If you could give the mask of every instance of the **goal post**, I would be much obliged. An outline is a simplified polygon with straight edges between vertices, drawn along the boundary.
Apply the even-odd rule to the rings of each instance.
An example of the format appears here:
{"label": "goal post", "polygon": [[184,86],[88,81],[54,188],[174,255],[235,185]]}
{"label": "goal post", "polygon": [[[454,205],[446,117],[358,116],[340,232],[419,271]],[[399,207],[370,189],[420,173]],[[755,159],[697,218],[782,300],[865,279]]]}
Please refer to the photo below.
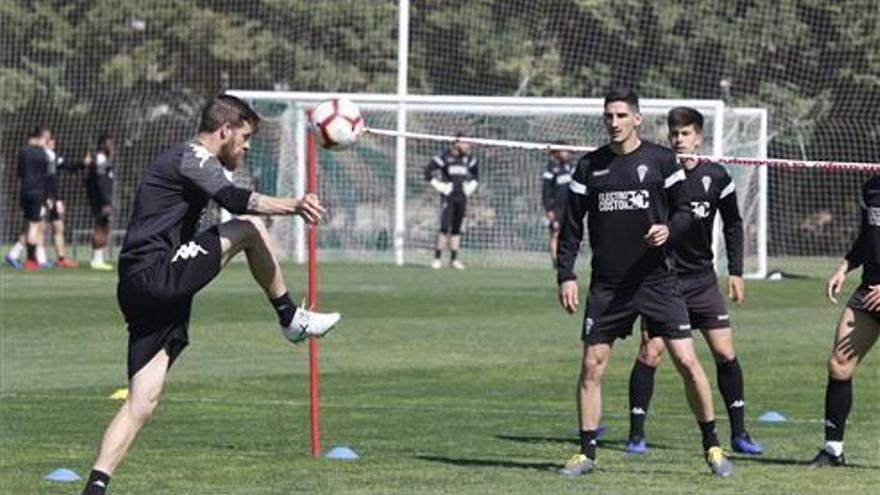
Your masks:
{"label": "goal post", "polygon": [[[365,135],[352,151],[332,153],[320,149],[317,160],[323,178],[318,191],[331,212],[321,232],[323,259],[396,263],[426,263],[431,256],[437,224],[437,198],[422,181],[422,170],[432,155],[442,150],[444,143],[410,138],[403,147],[397,139]],[[460,132],[467,136],[542,143],[562,138],[579,145],[598,146],[607,141],[602,122],[603,102],[602,98],[570,98],[398,95],[390,94],[253,91],[233,90],[232,94],[252,103],[259,109],[270,108],[275,112],[260,111],[265,122],[257,140],[280,141],[282,129],[293,129],[295,153],[279,149],[278,166],[295,168],[297,184],[301,184],[306,128],[306,110],[329,98],[347,98],[359,105],[369,128],[400,130],[399,117],[404,115],[406,131],[450,136]],[[540,203],[541,173],[548,157],[541,151],[478,147],[474,151],[480,163],[481,187],[469,203],[462,250],[465,260],[484,265],[547,264],[546,235]],[[732,155],[758,158],[766,155],[766,112],[762,109],[734,109],[717,100],[644,98],[639,101],[643,117],[642,136],[658,143],[666,143],[665,113],[674,106],[691,106],[706,116],[703,153],[715,156]],[[762,167],[730,167],[741,192],[741,209],[754,217],[747,225],[746,269],[749,276],[764,276],[766,267],[766,220],[761,222],[761,202],[766,200],[766,174],[761,180]],[[292,240],[273,235],[283,248],[280,254],[304,263],[303,223],[293,219]]]}

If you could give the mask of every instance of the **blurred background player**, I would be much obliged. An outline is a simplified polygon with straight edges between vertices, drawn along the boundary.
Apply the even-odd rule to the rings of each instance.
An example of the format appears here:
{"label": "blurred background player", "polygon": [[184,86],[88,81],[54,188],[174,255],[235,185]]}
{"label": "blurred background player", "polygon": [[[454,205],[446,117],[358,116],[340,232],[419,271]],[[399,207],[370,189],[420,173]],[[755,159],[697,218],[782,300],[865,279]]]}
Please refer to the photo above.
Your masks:
{"label": "blurred background player", "polygon": [[478,184],[478,174],[477,159],[470,154],[470,144],[460,140],[462,134],[457,134],[455,138],[443,152],[433,157],[424,171],[425,180],[441,195],[440,227],[436,242],[434,261],[431,266],[435,269],[442,268],[442,252],[448,245],[451,256],[451,266],[456,269],[464,269],[465,265],[458,259],[461,237],[461,229],[466,212],[467,198],[476,191]]}
{"label": "blurred background player", "polygon": [[[46,193],[47,173],[49,166],[49,157],[46,151],[46,145],[52,137],[51,130],[46,126],[37,126],[28,133],[26,144],[20,150],[18,156],[18,175],[20,179],[20,203],[27,225],[24,237],[26,253],[26,261],[22,266],[26,269],[36,269],[42,267],[39,258],[46,258],[43,249],[43,223],[46,213]],[[21,238],[19,241],[5,257],[6,262],[12,266],[17,267],[21,249]]]}
{"label": "blurred background player", "polygon": [[[569,185],[574,168],[571,151],[566,150],[550,150],[549,159],[542,176],[543,180],[542,191],[542,202],[549,230],[549,238],[548,245],[553,265],[555,269],[560,222],[565,209]],[[553,144],[562,145],[570,144],[563,140],[557,140]]]}
{"label": "blurred background player", "polygon": [[813,469],[828,466],[844,466],[846,462],[843,447],[845,427],[853,402],[852,379],[856,368],[880,337],[880,176],[875,175],[863,184],[860,197],[861,213],[859,233],[841,264],[828,280],[826,290],[828,299],[835,304],[849,271],[862,267],[862,277],[859,285],[854,291],[843,310],[837,326],[834,342],[827,363],[828,376],[825,395],[825,413],[824,444],[809,465]]}
{"label": "blurred background player", "polygon": [[55,266],[69,268],[77,266],[77,262],[65,257],[66,246],[65,241],[65,226],[64,221],[65,205],[58,195],[57,180],[57,174],[60,169],[67,168],[64,157],[57,155],[56,148],[56,138],[52,136],[46,141],[46,152],[48,156],[48,164],[46,181],[46,194],[47,216],[46,221],[52,230],[53,245],[56,255]]}
{"label": "blurred background player", "polygon": [[110,216],[113,210],[112,203],[114,172],[114,155],[115,149],[112,135],[104,133],[100,136],[97,143],[97,149],[91,158],[86,160],[85,164],[87,171],[85,183],[88,196],[95,221],[92,239],[93,254],[90,267],[97,270],[109,271],[114,268],[105,260],[110,231]]}
{"label": "blurred background player", "polygon": [[706,462],[715,475],[726,477],[732,473],[732,467],[717,438],[711,389],[694,349],[687,309],[668,255],[667,246],[686,232],[691,220],[690,208],[684,190],[685,173],[670,149],[640,140],[637,131],[642,122],[637,95],[630,90],[616,89],[606,95],[603,117],[610,143],[586,155],[579,161],[570,184],[566,213],[560,232],[557,272],[560,305],[570,313],[575,313],[579,303],[577,277],[574,270],[584,232],[584,218],[587,218],[590,247],[592,251],[590,286],[582,332],[583,354],[577,389],[577,399],[580,433],[580,452],[572,457],[559,473],[564,476],[577,476],[592,472],[595,466],[598,428],[601,412],[601,385],[613,342],[628,337],[638,316],[649,321],[650,335],[663,338],[683,379],[687,398],[700,429]]}
{"label": "blurred background player", "polygon": [[[712,241],[716,212],[720,212],[728,261],[728,294],[734,303],[741,304],[744,298],[743,267],[744,233],[733,180],[722,165],[711,163],[701,163],[695,160],[681,160],[686,174],[683,191],[690,205],[692,217],[690,227],[670,249],[692,326],[701,330],[716,363],[718,387],[725,402],[731,426],[731,446],[735,452],[755,455],[763,453],[762,445],[752,440],[745,428],[743,373],[734,350],[730,319],[717,284],[713,261]],[[643,323],[641,347],[630,376],[630,431],[626,449],[629,453],[643,453],[647,450],[644,429],[646,415],[653,391],[655,370],[660,363],[665,346],[662,338],[650,338],[651,331]],[[677,154],[696,154],[700,148],[704,118],[697,110],[687,107],[676,107],[669,111],[667,118],[670,145]]]}

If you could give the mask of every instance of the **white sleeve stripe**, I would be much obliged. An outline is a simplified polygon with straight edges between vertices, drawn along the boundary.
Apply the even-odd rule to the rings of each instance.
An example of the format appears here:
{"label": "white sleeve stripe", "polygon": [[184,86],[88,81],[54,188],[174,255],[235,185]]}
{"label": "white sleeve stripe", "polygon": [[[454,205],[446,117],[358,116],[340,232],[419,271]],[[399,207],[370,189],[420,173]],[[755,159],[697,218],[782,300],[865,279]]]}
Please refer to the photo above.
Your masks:
{"label": "white sleeve stripe", "polygon": [[442,167],[444,166],[444,163],[442,159],[438,156],[434,156],[433,158],[432,156],[432,160],[437,166]]}
{"label": "white sleeve stripe", "polygon": [[550,180],[554,178],[554,174],[552,172],[546,171],[543,174],[543,178],[546,179]]}
{"label": "white sleeve stripe", "polygon": [[669,188],[680,181],[684,181],[686,177],[684,170],[680,169],[674,173],[666,178],[664,186],[665,188]]}
{"label": "white sleeve stripe", "polygon": [[586,195],[588,194],[586,185],[580,183],[574,180],[572,180],[568,188],[573,192],[580,195]]}
{"label": "white sleeve stripe", "polygon": [[720,199],[722,199],[729,195],[735,191],[735,184],[736,183],[732,182],[722,190],[720,194]]}

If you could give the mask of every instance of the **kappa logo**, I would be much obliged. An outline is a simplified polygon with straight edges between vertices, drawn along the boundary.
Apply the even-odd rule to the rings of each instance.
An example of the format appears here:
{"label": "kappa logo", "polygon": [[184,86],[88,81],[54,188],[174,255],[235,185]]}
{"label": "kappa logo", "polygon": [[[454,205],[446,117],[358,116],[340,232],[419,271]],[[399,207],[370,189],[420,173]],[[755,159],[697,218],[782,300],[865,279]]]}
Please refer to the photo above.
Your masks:
{"label": "kappa logo", "polygon": [[704,219],[709,217],[711,211],[710,207],[710,203],[705,201],[691,201],[691,209],[693,217],[699,219]]}
{"label": "kappa logo", "polygon": [[212,153],[204,147],[191,142],[190,146],[193,151],[195,156],[200,160],[199,164],[199,168],[203,167],[205,163],[213,157]]}
{"label": "kappa logo", "polygon": [[727,314],[717,315],[717,320],[722,321],[726,321],[730,319],[729,315]]}
{"label": "kappa logo", "polygon": [[636,415],[646,415],[646,411],[642,408],[637,406],[631,409],[631,414]]}
{"label": "kappa logo", "polygon": [[742,408],[745,406],[745,402],[742,400],[736,400],[729,406],[732,408]]}
{"label": "kappa logo", "polygon": [[705,192],[708,193],[711,186],[712,179],[708,176],[704,176],[701,180]]}
{"label": "kappa logo", "polygon": [[194,258],[202,254],[208,254],[208,251],[193,241],[180,246],[175,255],[170,262],[174,263],[180,259],[186,260]]}
{"label": "kappa logo", "polygon": [[592,172],[592,176],[596,177],[606,175],[610,173],[610,169],[604,169],[600,170],[597,170]]}
{"label": "kappa logo", "polygon": [[831,429],[837,429],[837,425],[831,421],[827,419],[824,422],[824,426],[825,426]]}
{"label": "kappa logo", "polygon": [[594,320],[591,318],[586,318],[585,323],[585,334],[589,334],[594,324]]}
{"label": "kappa logo", "polygon": [[641,164],[636,168],[639,180],[640,183],[644,182],[648,169],[648,166],[644,164]]}

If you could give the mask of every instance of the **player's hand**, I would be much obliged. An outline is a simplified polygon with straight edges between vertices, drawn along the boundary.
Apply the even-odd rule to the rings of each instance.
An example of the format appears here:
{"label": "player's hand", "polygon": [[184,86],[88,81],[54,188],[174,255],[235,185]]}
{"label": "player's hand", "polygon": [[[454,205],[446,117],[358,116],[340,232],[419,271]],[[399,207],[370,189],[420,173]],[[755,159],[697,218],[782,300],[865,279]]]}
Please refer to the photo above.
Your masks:
{"label": "player's hand", "polygon": [[826,295],[830,302],[837,304],[838,302],[836,297],[842,288],[846,278],[847,265],[845,261],[832,275],[827,282],[826,287]]}
{"label": "player's hand", "polygon": [[297,205],[295,213],[303,218],[307,222],[311,224],[316,224],[320,221],[325,210],[320,204],[318,197],[313,193],[308,193],[299,199],[299,204]]}
{"label": "player's hand", "polygon": [[576,280],[568,280],[559,285],[558,296],[560,305],[569,313],[573,313],[577,310],[578,304],[578,285]]}
{"label": "player's hand", "polygon": [[663,224],[652,224],[644,238],[647,244],[652,247],[660,247],[667,242],[669,235],[669,228]]}
{"label": "player's hand", "polygon": [[111,215],[113,210],[112,205],[106,205],[101,208],[102,215],[107,216]]}
{"label": "player's hand", "polygon": [[92,153],[87,153],[83,159],[83,165],[84,163],[85,167],[91,167],[94,161],[94,158]]}
{"label": "player's hand", "polygon": [[728,280],[728,293],[730,300],[737,305],[741,305],[744,301],[744,282],[742,276],[735,276],[731,275]]}
{"label": "player's hand", "polygon": [[880,285],[870,285],[867,292],[862,299],[863,307],[868,311],[874,312],[880,310]]}

